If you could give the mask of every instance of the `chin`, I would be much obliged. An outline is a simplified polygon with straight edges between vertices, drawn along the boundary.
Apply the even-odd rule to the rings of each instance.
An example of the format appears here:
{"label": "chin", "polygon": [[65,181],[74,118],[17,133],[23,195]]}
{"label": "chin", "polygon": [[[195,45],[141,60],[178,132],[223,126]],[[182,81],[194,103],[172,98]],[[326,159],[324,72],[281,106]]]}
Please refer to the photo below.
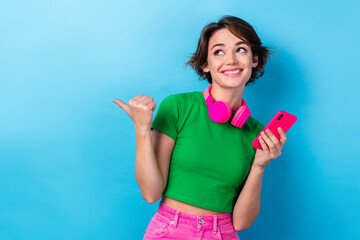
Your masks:
{"label": "chin", "polygon": [[242,87],[244,86],[244,88],[246,83],[236,83],[238,84],[233,83],[235,84],[225,83],[223,84],[217,84],[223,88],[230,89]]}
{"label": "chin", "polygon": [[244,81],[240,80],[236,80],[232,81],[226,80],[224,81],[220,84],[219,85],[225,88],[237,88],[242,86],[246,86],[244,85],[249,81],[247,80],[248,81],[242,80]]}

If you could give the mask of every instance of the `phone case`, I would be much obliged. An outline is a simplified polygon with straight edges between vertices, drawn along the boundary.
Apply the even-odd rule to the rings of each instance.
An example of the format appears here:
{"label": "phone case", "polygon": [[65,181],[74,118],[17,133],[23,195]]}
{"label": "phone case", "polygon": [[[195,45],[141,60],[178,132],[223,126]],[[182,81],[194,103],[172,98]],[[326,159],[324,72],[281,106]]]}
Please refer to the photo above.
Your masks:
{"label": "phone case", "polygon": [[[281,127],[285,133],[286,133],[295,122],[298,118],[296,116],[284,111],[279,111],[265,127],[263,130],[264,132],[267,128],[268,129],[276,136],[276,138],[280,140],[280,136],[278,132],[278,127]],[[260,133],[253,142],[252,146],[258,149],[262,150],[261,143],[260,145],[259,139]]]}

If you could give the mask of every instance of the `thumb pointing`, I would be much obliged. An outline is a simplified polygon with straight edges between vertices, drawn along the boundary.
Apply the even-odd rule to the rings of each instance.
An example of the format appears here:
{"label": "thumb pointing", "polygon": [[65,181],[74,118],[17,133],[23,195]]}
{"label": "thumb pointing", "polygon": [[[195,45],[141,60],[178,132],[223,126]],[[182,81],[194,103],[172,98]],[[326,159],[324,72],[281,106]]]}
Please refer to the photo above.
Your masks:
{"label": "thumb pointing", "polygon": [[118,99],[114,99],[113,102],[115,103],[120,107],[128,114],[129,108],[127,104],[126,104],[122,101]]}

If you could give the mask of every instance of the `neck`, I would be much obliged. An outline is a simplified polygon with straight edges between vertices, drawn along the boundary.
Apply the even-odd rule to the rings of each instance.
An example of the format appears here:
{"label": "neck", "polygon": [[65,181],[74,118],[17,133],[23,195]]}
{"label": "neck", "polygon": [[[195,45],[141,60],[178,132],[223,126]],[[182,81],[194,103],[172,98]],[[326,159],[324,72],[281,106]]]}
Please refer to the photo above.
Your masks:
{"label": "neck", "polygon": [[232,111],[232,116],[234,115],[236,111],[240,108],[242,100],[243,93],[245,88],[245,86],[240,86],[236,88],[224,88],[218,85],[213,84],[210,93],[214,101],[223,101],[227,102],[230,106]]}

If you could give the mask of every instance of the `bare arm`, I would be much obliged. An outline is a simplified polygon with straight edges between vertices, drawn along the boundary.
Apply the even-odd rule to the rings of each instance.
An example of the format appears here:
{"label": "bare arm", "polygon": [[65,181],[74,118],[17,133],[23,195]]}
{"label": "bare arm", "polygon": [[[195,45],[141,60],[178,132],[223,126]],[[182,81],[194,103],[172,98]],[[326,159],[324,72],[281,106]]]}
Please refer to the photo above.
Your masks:
{"label": "bare arm", "polygon": [[154,129],[151,137],[149,132],[146,133],[135,130],[136,138],[136,151],[135,174],[136,179],[141,191],[142,197],[149,203],[153,203],[159,200],[166,186],[171,155],[175,144],[174,140],[166,135]]}
{"label": "bare arm", "polygon": [[270,132],[262,133],[259,139],[263,150],[257,150],[255,156],[254,162],[250,170],[248,177],[244,186],[238,198],[234,207],[233,214],[233,223],[235,231],[241,231],[249,228],[257,217],[260,211],[260,199],[262,184],[263,175],[265,167],[274,159],[281,155],[281,150],[287,138],[284,132],[280,129],[277,129],[281,137],[279,141],[270,130]]}
{"label": "bare arm", "polygon": [[260,199],[264,169],[265,168],[257,167],[253,165],[250,170],[248,177],[244,186],[238,198],[234,207],[233,214],[233,223],[235,231],[241,231],[249,228],[254,221],[257,217],[260,211]]}
{"label": "bare arm", "polygon": [[129,101],[128,105],[117,99],[112,101],[116,103],[130,116],[133,121],[135,126],[136,146],[135,173],[135,177],[141,191],[141,195],[147,202],[151,204],[159,200],[166,186],[170,160],[175,143],[173,139],[155,129],[151,135],[152,112],[155,110],[156,105],[153,101],[153,98],[146,95],[138,95]]}

